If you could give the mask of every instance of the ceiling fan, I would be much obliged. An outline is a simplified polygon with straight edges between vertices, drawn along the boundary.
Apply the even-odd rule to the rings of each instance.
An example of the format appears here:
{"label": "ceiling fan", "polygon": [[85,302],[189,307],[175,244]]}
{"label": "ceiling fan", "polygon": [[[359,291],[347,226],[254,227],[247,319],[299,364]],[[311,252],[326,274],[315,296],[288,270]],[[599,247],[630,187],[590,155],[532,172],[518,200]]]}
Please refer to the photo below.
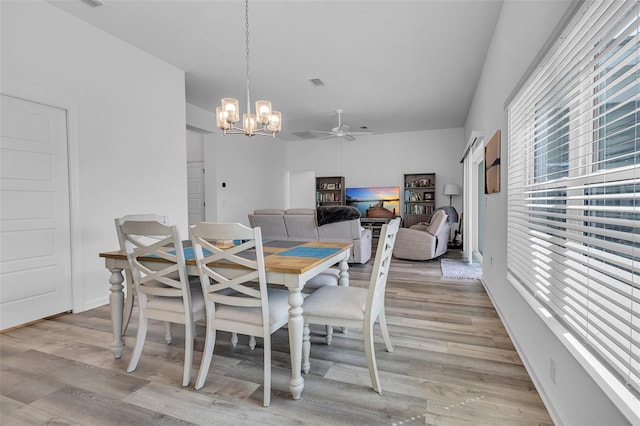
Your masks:
{"label": "ceiling fan", "polygon": [[333,138],[342,138],[349,141],[353,141],[357,138],[355,136],[371,135],[373,133],[369,131],[360,131],[350,132],[350,126],[342,123],[341,119],[342,109],[335,109],[338,117],[338,126],[329,131],[310,130],[309,132],[314,133],[328,135],[320,138],[321,140]]}

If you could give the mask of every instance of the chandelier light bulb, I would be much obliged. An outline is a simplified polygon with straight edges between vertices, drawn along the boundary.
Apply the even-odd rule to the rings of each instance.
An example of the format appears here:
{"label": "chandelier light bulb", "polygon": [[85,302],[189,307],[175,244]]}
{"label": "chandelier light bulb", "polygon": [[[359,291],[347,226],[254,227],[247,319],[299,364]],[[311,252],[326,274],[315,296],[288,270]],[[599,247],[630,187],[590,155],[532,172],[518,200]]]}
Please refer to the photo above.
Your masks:
{"label": "chandelier light bulb", "polygon": [[256,101],[256,111],[258,122],[261,124],[265,124],[269,121],[271,114],[271,102],[264,100]]}
{"label": "chandelier light bulb", "polygon": [[248,136],[252,136],[256,134],[257,126],[256,114],[247,113],[243,113],[243,126],[244,134]]}
{"label": "chandelier light bulb", "polygon": [[271,115],[267,124],[266,127],[268,131],[274,134],[277,132],[281,131],[281,113],[277,111],[272,111]]}
{"label": "chandelier light bulb", "polygon": [[217,126],[224,131],[228,130],[231,126],[231,125],[228,121],[228,112],[221,107],[217,107],[216,110],[216,118]]}
{"label": "chandelier light bulb", "polygon": [[235,123],[239,121],[239,111],[238,100],[233,98],[222,98],[222,109],[226,112],[227,116],[226,119],[228,123]]}

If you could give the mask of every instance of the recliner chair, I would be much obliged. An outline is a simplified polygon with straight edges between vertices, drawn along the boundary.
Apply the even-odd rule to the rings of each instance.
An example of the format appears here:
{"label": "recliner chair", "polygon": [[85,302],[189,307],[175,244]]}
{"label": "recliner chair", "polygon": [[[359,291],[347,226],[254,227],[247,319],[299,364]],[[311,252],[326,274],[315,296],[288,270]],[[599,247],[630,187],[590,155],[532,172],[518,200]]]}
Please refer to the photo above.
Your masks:
{"label": "recliner chair", "polygon": [[450,234],[450,226],[449,217],[443,208],[438,208],[431,217],[430,224],[423,223],[414,225],[409,228],[401,228],[398,233],[393,251],[393,256],[400,259],[415,260],[429,260],[440,256],[446,252]]}

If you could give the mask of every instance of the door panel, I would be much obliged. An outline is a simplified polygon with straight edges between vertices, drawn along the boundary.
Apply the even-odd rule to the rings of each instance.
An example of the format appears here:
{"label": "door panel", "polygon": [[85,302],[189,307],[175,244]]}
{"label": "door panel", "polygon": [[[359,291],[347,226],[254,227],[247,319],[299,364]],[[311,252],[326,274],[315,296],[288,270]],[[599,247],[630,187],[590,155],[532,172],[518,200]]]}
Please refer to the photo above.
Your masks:
{"label": "door panel", "polygon": [[60,109],[1,95],[0,172],[0,330],[69,310],[72,306],[71,289],[69,200],[67,149],[66,112]]}
{"label": "door panel", "polygon": [[204,162],[194,162],[187,165],[188,177],[188,207],[189,225],[197,224],[205,220],[204,191]]}

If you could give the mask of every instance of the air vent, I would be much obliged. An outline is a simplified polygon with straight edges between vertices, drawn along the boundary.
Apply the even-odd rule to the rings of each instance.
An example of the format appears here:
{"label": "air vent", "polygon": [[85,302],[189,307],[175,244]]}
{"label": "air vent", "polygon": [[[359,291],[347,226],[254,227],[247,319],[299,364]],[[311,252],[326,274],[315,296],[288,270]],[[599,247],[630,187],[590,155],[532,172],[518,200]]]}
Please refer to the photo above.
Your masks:
{"label": "air vent", "polygon": [[318,137],[309,131],[302,131],[300,132],[294,132],[293,134],[301,139],[314,139]]}
{"label": "air vent", "polygon": [[97,0],[80,0],[84,3],[94,8],[99,7],[104,5],[103,3]]}
{"label": "air vent", "polygon": [[325,84],[321,79],[317,78],[313,78],[308,80],[315,86],[324,86]]}

